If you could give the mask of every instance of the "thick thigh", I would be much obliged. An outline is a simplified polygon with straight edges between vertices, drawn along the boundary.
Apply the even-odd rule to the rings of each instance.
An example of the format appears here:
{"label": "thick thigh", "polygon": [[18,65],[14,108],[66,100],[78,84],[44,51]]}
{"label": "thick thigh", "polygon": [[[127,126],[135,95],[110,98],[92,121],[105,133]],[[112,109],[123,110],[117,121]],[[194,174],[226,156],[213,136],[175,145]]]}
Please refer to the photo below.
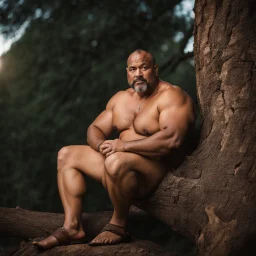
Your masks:
{"label": "thick thigh", "polygon": [[[139,190],[138,198],[136,199],[142,198],[148,195],[154,191],[157,187],[167,172],[166,166],[159,160],[154,159],[145,157],[140,155],[128,152],[116,152],[114,158],[118,159],[119,164],[121,169],[134,171],[137,175],[138,186]],[[105,165],[108,160],[108,158],[106,158]]]}
{"label": "thick thigh", "polygon": [[100,182],[102,182],[102,178],[105,172],[104,161],[105,163],[105,157],[100,153],[96,151],[89,146],[77,145],[73,145],[75,146],[68,146],[67,148],[70,153],[69,164],[71,167],[77,169],[87,175],[96,180]]}

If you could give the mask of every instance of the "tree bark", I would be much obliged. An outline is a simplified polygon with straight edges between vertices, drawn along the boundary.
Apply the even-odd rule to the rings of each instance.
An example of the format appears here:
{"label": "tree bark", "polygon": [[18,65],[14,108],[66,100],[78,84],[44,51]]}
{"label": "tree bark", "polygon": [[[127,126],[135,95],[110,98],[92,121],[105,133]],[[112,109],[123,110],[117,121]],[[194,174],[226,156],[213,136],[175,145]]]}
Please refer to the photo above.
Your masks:
{"label": "tree bark", "polygon": [[242,253],[250,248],[250,241],[255,238],[256,228],[256,207],[255,202],[256,188],[255,133],[256,129],[255,112],[256,103],[255,82],[256,74],[255,63],[256,57],[255,8],[252,1],[228,0],[197,0],[195,4],[195,27],[194,31],[195,41],[195,61],[198,97],[204,122],[202,127],[200,143],[197,149],[183,163],[179,168],[171,173],[165,178],[155,194],[149,201],[141,203],[140,207],[146,210],[183,234],[188,236],[196,242],[199,250],[199,255],[247,255]]}

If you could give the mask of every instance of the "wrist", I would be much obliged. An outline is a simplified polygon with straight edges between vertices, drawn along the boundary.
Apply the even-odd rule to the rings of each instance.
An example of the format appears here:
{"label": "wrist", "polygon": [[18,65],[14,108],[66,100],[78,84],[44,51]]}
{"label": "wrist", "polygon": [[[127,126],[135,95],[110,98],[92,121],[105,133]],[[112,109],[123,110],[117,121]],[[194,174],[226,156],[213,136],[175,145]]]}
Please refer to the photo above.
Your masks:
{"label": "wrist", "polygon": [[99,153],[100,151],[100,146],[104,143],[102,142],[100,143],[99,143],[97,147],[98,151]]}
{"label": "wrist", "polygon": [[124,152],[128,151],[127,142],[124,142],[124,147],[123,145]]}

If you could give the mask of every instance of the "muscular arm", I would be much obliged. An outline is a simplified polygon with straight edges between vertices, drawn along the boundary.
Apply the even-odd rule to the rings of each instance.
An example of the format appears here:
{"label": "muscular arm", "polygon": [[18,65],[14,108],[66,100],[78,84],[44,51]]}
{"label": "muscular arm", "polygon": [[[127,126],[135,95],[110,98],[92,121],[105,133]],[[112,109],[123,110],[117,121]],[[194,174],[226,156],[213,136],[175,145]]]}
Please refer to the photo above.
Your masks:
{"label": "muscular arm", "polygon": [[[161,99],[158,107],[159,113],[159,124],[160,130],[151,136],[147,138],[143,139],[123,142],[117,139],[113,146],[117,148],[112,151],[124,151],[131,152],[143,155],[152,157],[157,156],[162,156],[170,153],[174,149],[179,148],[185,137],[190,125],[193,124],[195,118],[194,115],[192,102],[188,95],[186,95],[180,88],[176,88],[171,91],[165,92]],[[108,144],[108,141],[104,142]]]}
{"label": "muscular arm", "polygon": [[192,102],[188,95],[184,93],[181,89],[177,88],[173,91],[167,92],[163,96],[159,105],[159,123],[160,131],[147,138],[133,141],[125,142],[124,146],[124,150],[130,152],[141,154],[145,156],[162,156],[170,153],[174,149],[179,148],[183,141],[188,131],[189,127],[194,121],[195,118],[194,115]]}
{"label": "muscular arm", "polygon": [[99,150],[99,146],[110,136],[113,130],[112,119],[112,114],[115,103],[119,93],[118,93],[112,97],[108,103],[106,107],[106,110],[101,113],[93,122],[88,128],[87,133],[87,141],[90,146],[97,151]]}
{"label": "muscular arm", "polygon": [[186,110],[184,105],[181,109],[177,110],[173,109],[167,109],[163,110],[160,114],[160,131],[147,138],[139,140],[129,141],[124,143],[124,151],[136,153],[146,156],[162,156],[170,153],[174,149],[179,148],[188,130],[189,126],[189,121],[185,118],[186,114],[185,112]]}
{"label": "muscular arm", "polygon": [[112,130],[110,126],[110,120],[112,120],[112,115],[111,111],[106,109],[106,110],[102,112],[88,128],[87,131],[87,141],[90,146],[97,151],[98,151],[98,148],[107,138],[111,134]]}

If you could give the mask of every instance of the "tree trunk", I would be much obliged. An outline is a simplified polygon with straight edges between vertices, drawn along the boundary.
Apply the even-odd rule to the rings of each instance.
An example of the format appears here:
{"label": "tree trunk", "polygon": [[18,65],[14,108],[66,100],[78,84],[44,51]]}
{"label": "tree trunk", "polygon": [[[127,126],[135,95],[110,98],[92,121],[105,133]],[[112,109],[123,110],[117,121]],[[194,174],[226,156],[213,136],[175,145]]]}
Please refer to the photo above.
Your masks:
{"label": "tree trunk", "polygon": [[[196,0],[195,9],[195,62],[198,94],[203,120],[200,142],[197,148],[192,155],[188,156],[179,168],[169,173],[162,182],[153,196],[148,200],[136,203],[139,207],[147,211],[166,223],[175,230],[196,242],[199,250],[199,255],[208,256],[245,255],[256,236],[256,179],[255,142],[256,120],[255,115],[256,99],[255,86],[256,71],[255,67],[256,53],[255,44],[256,40],[255,23],[255,4],[250,0]],[[132,243],[130,249],[137,246]],[[117,250],[124,247],[117,245]],[[102,248],[106,254],[108,250]]]}
{"label": "tree trunk", "polygon": [[198,246],[200,255],[240,255],[250,248],[250,241],[255,238],[256,228],[256,201],[255,138],[256,125],[255,114],[256,101],[255,84],[256,73],[255,64],[256,57],[255,8],[252,1],[230,0],[197,0],[195,6],[195,60],[198,96],[204,121],[202,126],[200,143],[198,147],[175,172],[169,174],[164,180],[152,199],[140,206],[150,212],[183,234],[195,240]]}

